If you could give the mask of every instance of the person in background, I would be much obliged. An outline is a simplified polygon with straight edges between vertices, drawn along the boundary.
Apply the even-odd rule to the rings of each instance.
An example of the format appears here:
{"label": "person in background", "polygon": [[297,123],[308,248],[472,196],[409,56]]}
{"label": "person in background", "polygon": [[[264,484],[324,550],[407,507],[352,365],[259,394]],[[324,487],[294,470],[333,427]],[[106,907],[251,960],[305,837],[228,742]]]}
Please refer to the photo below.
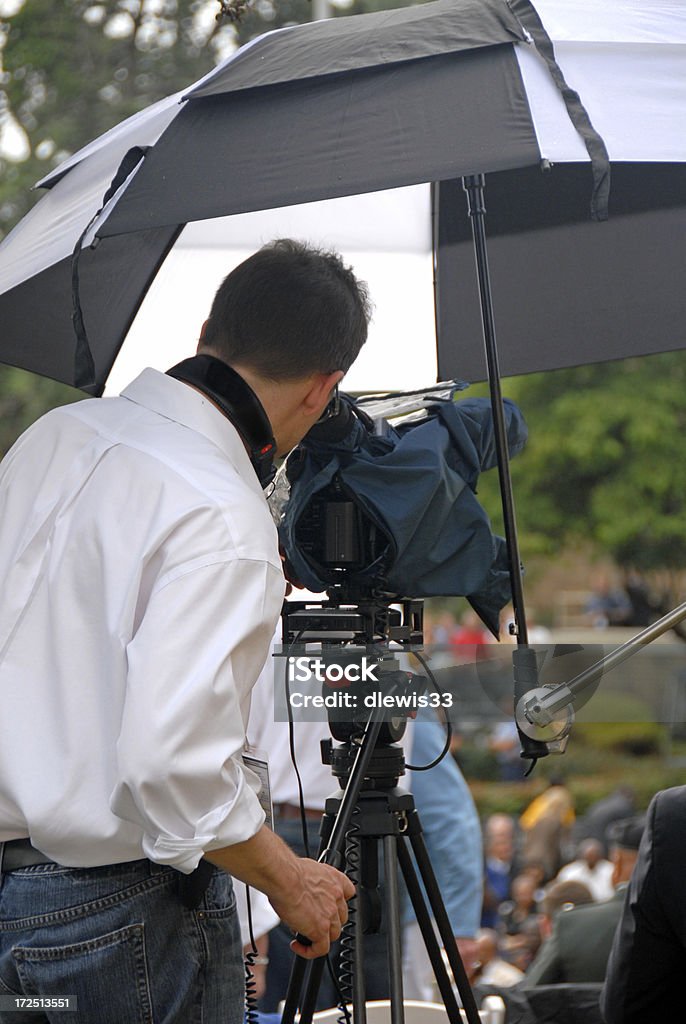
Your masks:
{"label": "person in background", "polygon": [[511,899],[500,906],[497,930],[500,936],[500,947],[511,962],[527,963],[540,942],[538,923],[538,909],[535,899],[536,884],[532,876],[527,874],[520,874],[513,880],[511,890]]}
{"label": "person in background", "polygon": [[542,863],[546,871],[546,879],[552,879],[566,860],[565,853],[569,840],[570,832],[575,820],[573,797],[561,777],[552,777],[547,789],[532,800],[520,817],[520,824],[523,834],[523,846],[522,857],[524,865],[532,860]]}
{"label": "person in background", "polygon": [[577,859],[562,867],[557,876],[557,881],[580,881],[588,887],[594,899],[599,902],[612,898],[615,888],[613,880],[614,872],[614,867],[611,861],[603,858],[603,847],[601,842],[595,839],[586,839],[581,842],[577,851]]}
{"label": "person in background", "polygon": [[[413,795],[423,829],[424,839],[461,958],[466,965],[476,954],[476,940],[483,898],[483,853],[480,821],[471,793],[454,758],[449,753],[435,767],[425,771],[409,771],[406,783]],[[406,998],[430,1001],[437,996],[433,972],[409,899],[405,904],[403,932],[403,984]],[[445,743],[445,727],[432,715],[421,713],[409,726],[408,760],[415,765],[429,765],[440,755]]]}
{"label": "person in background", "polygon": [[[551,936],[543,945],[539,954],[527,972],[523,983],[525,987],[563,983],[598,983],[603,981],[614,936],[624,903],[626,888],[636,861],[644,823],[643,818],[634,818],[617,824],[613,833],[611,853],[614,870],[615,894],[611,900],[575,906],[570,910],[559,913],[555,919]],[[646,1016],[643,1020],[659,1019]]]}
{"label": "person in background", "polygon": [[511,816],[503,813],[494,813],[486,820],[484,828],[485,861],[484,872],[484,892],[481,925],[486,928],[494,928],[498,921],[498,907],[510,898],[511,885],[516,869],[515,836],[515,822]]}
{"label": "person in background", "polygon": [[609,573],[604,571],[596,574],[592,581],[592,592],[585,605],[585,613],[588,624],[598,629],[616,626],[624,626],[631,620],[632,608],[629,597],[624,589],[613,582]]}
{"label": "person in background", "polygon": [[593,903],[594,899],[588,887],[579,881],[553,881],[546,889],[540,904],[540,910],[539,923],[543,945],[551,938],[554,924],[559,912],[570,910],[575,906]]}
{"label": "person in background", "polygon": [[474,646],[492,642],[491,634],[484,627],[478,614],[472,609],[469,609],[462,614],[458,627],[449,635],[449,642],[451,646],[472,645]]}
{"label": "person in background", "polygon": [[522,781],[526,769],[520,756],[521,742],[515,721],[512,717],[511,700],[506,699],[501,706],[507,716],[493,725],[488,737],[488,748],[494,755],[497,763],[500,780],[508,782]]}
{"label": "person in background", "polygon": [[592,804],[583,816],[577,819],[573,832],[575,841],[591,838],[599,840],[603,846],[603,856],[607,857],[609,853],[608,831],[615,822],[631,817],[636,813],[636,797],[635,792],[631,786],[622,784],[609,794]]}
{"label": "person in background", "polygon": [[472,986],[485,985],[500,987],[509,987],[519,983],[524,976],[522,971],[502,957],[497,932],[493,929],[482,929],[478,931],[476,938],[476,959],[470,966],[468,977]]}

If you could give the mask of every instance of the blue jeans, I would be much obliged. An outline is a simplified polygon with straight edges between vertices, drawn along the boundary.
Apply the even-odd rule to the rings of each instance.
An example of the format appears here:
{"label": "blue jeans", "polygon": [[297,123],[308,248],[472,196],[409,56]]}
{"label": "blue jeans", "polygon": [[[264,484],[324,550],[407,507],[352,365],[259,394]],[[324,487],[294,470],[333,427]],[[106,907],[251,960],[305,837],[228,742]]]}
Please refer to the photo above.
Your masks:
{"label": "blue jeans", "polygon": [[50,864],[20,869],[0,876],[0,995],[77,996],[78,1011],[0,1012],[0,1024],[228,1024],[242,1024],[244,983],[241,941],[231,878],[217,868],[197,909],[186,910],[179,897],[180,874],[144,860],[88,869],[72,869]]}

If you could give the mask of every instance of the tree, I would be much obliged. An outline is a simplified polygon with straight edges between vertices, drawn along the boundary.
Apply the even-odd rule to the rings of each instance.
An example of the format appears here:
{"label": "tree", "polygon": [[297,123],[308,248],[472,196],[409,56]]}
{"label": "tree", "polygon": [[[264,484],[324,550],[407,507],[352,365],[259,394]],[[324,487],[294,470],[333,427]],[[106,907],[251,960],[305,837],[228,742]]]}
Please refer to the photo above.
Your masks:
{"label": "tree", "polygon": [[[686,461],[682,456],[686,411],[683,398],[686,382],[686,352],[674,353],[514,378],[504,383],[504,391],[521,406],[531,431],[526,449],[512,463],[512,476],[521,546],[525,560],[539,555],[554,556],[567,546],[593,546],[597,552],[609,555],[619,566],[643,571],[686,570]],[[497,480],[485,476],[479,495],[495,518],[499,517]]]}
{"label": "tree", "polygon": [[217,8],[212,0],[104,0],[29,0],[5,21],[3,50],[5,114],[23,134],[26,147],[25,160],[15,161],[2,157],[0,200],[0,226],[12,224],[34,200],[26,189],[66,156],[122,119],[199,77],[214,65],[217,53],[236,44],[234,28],[214,20]]}

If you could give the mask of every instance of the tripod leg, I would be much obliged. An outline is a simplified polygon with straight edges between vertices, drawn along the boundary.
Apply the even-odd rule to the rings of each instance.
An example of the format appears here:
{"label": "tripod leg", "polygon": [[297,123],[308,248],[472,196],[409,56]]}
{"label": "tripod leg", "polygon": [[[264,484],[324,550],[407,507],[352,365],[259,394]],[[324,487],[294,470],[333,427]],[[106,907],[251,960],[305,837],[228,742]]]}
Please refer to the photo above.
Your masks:
{"label": "tripod leg", "polygon": [[448,958],[467,1019],[469,1024],[479,1024],[480,1019],[476,1004],[452,931],[450,923],[423,837],[420,832],[411,831],[410,840],[417,863],[420,876],[424,884],[435,921]]}
{"label": "tripod leg", "polygon": [[[417,876],[416,872],[404,839],[402,837],[397,846],[399,862],[407,888],[439,989],[451,1024],[461,1024],[462,1019],[457,1001],[441,955],[440,948]],[[451,935],[451,941],[455,942]]]}
{"label": "tripod leg", "polygon": [[304,958],[299,957],[295,957],[292,965],[288,988],[286,995],[282,1017],[282,1022],[294,1022],[298,1007],[300,995],[304,981],[308,963]]}
{"label": "tripod leg", "polygon": [[386,835],[383,841],[385,880],[387,896],[388,926],[388,963],[391,1009],[391,1024],[403,1024],[404,1019],[403,998],[401,934],[398,877],[397,844],[395,836]]}
{"label": "tripod leg", "polygon": [[[329,837],[329,846],[320,854],[319,861],[342,869],[344,860],[343,848],[352,815],[357,804],[362,783],[366,775],[383,721],[384,709],[375,709],[365,727],[363,737],[358,747],[345,791]],[[297,957],[291,973],[281,1024],[293,1024],[300,998],[300,992],[305,975],[306,961]],[[301,1006],[300,1024],[310,1024],[324,969],[324,958],[312,961],[312,968],[308,975],[307,988]],[[303,962],[298,966],[298,959]]]}

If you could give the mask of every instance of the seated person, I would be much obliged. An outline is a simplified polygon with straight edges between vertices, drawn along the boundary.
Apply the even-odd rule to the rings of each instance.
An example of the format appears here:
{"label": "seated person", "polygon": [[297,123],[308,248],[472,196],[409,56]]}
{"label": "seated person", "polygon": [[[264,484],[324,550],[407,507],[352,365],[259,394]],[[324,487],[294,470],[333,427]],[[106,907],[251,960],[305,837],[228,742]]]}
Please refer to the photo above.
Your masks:
{"label": "seated person", "polygon": [[638,848],[643,828],[643,819],[634,818],[617,824],[613,832],[611,856],[614,866],[615,895],[608,901],[576,906],[557,915],[551,935],[526,973],[522,986],[526,988],[540,985],[562,983],[599,983],[604,981],[609,954],[624,902],[625,890],[638,854]]}

